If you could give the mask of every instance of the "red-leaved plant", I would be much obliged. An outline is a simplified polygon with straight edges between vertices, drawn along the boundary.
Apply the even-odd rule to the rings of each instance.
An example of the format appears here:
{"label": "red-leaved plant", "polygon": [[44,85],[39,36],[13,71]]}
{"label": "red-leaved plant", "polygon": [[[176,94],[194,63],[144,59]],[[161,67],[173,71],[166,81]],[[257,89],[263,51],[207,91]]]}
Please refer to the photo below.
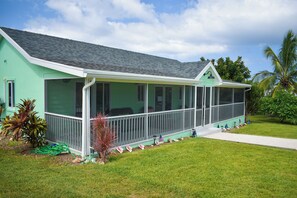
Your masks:
{"label": "red-leaved plant", "polygon": [[101,114],[98,114],[96,118],[94,119],[93,124],[93,144],[94,150],[99,154],[99,158],[100,156],[102,162],[106,163],[108,159],[108,155],[111,148],[112,147],[116,137],[115,138],[115,134],[112,129],[108,126],[108,122],[106,118],[106,117]]}

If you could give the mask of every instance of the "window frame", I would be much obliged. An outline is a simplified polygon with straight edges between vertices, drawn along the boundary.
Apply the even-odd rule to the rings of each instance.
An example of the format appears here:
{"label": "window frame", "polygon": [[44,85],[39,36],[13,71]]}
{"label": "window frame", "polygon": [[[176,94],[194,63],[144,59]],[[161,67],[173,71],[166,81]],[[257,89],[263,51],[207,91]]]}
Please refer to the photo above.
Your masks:
{"label": "window frame", "polygon": [[144,85],[143,84],[139,84],[138,86],[137,84],[137,101],[140,102],[144,102]]}
{"label": "window frame", "polygon": [[8,99],[7,104],[9,108],[14,108],[15,106],[15,81],[13,80],[7,80],[7,89],[8,95],[7,93]]}

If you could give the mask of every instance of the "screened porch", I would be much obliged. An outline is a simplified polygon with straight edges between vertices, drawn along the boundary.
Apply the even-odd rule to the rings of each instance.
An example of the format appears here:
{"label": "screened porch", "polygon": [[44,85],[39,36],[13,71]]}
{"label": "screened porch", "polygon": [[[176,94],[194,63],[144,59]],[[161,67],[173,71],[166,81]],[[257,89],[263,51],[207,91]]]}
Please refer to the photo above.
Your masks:
{"label": "screened porch", "polygon": [[[133,83],[111,82],[96,82],[90,89],[90,119],[87,127],[92,128],[92,121],[99,112],[106,115],[109,124],[116,134],[116,145],[123,145],[150,139],[155,136],[171,134],[188,130],[198,127],[210,126],[221,121],[244,115],[244,89],[211,87],[201,87],[178,85],[168,85]],[[45,117],[48,123],[47,139],[54,142],[65,142],[72,148],[78,151],[82,151],[82,89],[84,85],[83,79],[64,79],[62,80],[48,80],[46,83],[46,110]],[[90,146],[92,146],[92,136],[90,133]]]}

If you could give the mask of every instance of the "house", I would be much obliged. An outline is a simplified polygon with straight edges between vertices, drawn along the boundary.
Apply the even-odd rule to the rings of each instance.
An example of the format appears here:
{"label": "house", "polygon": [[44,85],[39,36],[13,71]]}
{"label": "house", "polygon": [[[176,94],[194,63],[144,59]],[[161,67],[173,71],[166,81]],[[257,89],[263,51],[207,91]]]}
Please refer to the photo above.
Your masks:
{"label": "house", "polygon": [[27,98],[36,99],[36,109],[41,117],[45,118],[48,124],[47,139],[54,142],[65,142],[74,150],[80,153],[84,156],[89,154],[92,143],[91,127],[93,118],[100,112],[108,116],[109,125],[114,129],[117,138],[116,144],[121,145],[151,142],[154,136],[162,135],[173,138],[191,135],[192,128],[196,128],[198,133],[206,128],[213,127],[219,128],[227,126],[232,127],[244,122],[245,108],[245,93],[251,85],[222,80],[210,61],[186,62],[118,49],[82,42],[7,28],[0,28],[0,98],[5,104],[5,110],[1,116],[9,115],[16,111],[15,105],[22,99]]}

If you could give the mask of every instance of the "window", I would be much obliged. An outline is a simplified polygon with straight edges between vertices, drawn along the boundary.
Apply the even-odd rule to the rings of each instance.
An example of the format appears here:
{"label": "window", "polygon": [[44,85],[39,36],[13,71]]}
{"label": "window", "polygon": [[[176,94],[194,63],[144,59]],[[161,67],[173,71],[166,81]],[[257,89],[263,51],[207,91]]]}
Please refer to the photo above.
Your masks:
{"label": "window", "polygon": [[234,89],[234,101],[235,103],[239,102],[243,102],[244,100],[244,89]]}
{"label": "window", "polygon": [[219,101],[220,105],[224,104],[228,104],[232,103],[233,93],[232,88],[220,88],[219,99]]}
{"label": "window", "polygon": [[15,107],[15,90],[14,81],[8,81],[8,106],[11,107]]}
{"label": "window", "polygon": [[179,87],[179,100],[182,100],[183,94],[183,87]]}
{"label": "window", "polygon": [[144,101],[144,85],[138,85],[138,101],[140,102]]}

